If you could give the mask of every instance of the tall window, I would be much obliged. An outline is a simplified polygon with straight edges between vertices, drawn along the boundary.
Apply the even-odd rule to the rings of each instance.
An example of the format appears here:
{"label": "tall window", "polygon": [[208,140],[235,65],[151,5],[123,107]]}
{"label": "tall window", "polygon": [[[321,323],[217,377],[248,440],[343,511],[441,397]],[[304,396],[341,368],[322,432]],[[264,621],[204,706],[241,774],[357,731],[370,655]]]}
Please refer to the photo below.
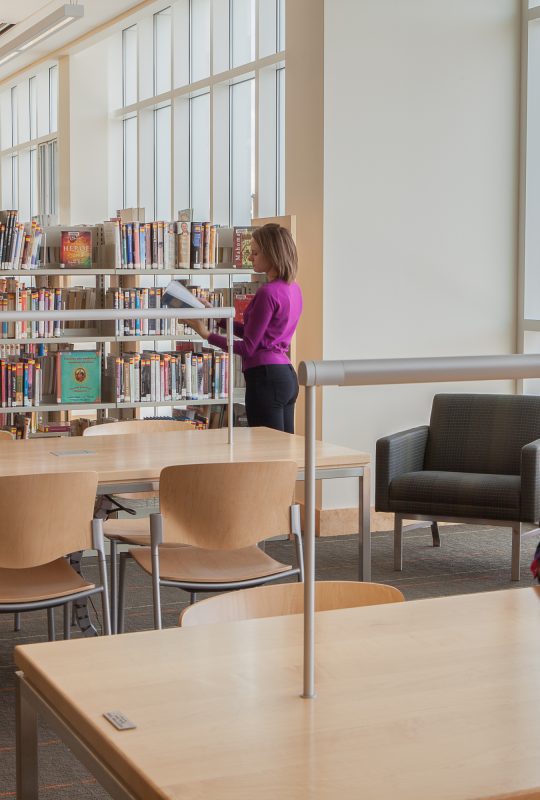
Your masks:
{"label": "tall window", "polygon": [[0,207],[19,209],[19,219],[27,221],[36,214],[57,214],[57,172],[56,141],[58,106],[58,65],[52,65],[0,92]]}
{"label": "tall window", "polygon": [[[522,101],[520,105],[521,175],[525,178],[520,181],[520,214],[519,231],[520,245],[518,295],[518,349],[521,353],[540,353],[540,229],[537,221],[540,211],[540,12],[540,0],[521,0],[523,17],[527,20],[527,25],[522,27],[521,51],[525,67],[522,71]],[[540,379],[526,379],[520,383],[525,393],[540,394]]]}
{"label": "tall window", "polygon": [[122,60],[121,107],[113,110],[123,129],[123,158],[117,169],[118,189],[111,212],[120,206],[146,207],[147,218],[174,218],[179,209],[193,208],[194,218],[223,224],[248,225],[252,216],[270,216],[284,213],[284,93],[285,89],[284,0],[176,0],[121,32]]}

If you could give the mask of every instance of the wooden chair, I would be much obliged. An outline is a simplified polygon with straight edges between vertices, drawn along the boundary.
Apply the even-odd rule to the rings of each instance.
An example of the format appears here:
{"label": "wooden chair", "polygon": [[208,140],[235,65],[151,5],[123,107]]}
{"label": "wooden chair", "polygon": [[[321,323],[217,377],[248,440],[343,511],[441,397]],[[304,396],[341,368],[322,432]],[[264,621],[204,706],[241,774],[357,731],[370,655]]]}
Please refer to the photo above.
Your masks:
{"label": "wooden chair", "polygon": [[[74,472],[67,474],[47,474],[0,477],[0,507],[2,511],[2,524],[0,530],[0,612],[8,614],[47,608],[50,640],[55,638],[54,607],[64,606],[64,638],[70,637],[70,602],[101,592],[104,632],[110,634],[110,619],[102,520],[92,520],[97,484],[97,472]],[[99,571],[99,584],[90,583],[72,568],[65,556],[71,553],[89,549],[97,550]]]}
{"label": "wooden chair", "polygon": [[0,430],[0,440],[4,439],[5,440],[14,440],[14,436],[8,431],[4,430]]}
{"label": "wooden chair", "polygon": [[[133,558],[152,578],[155,628],[161,628],[160,586],[174,586],[192,593],[199,591],[223,591],[259,585],[293,575],[303,579],[303,563],[299,507],[292,501],[298,466],[292,461],[269,461],[187,465],[168,467],[161,471],[159,495],[160,512],[151,516],[151,547],[131,551]],[[256,545],[263,540],[283,534],[295,536],[297,566],[286,565],[273,559]],[[123,553],[120,561],[119,630],[123,630],[123,602],[126,562]]]}
{"label": "wooden chair", "polygon": [[[214,596],[198,602],[185,608],[180,615],[179,622],[180,626],[192,626],[200,624],[210,624],[302,613],[304,604],[304,583],[287,583],[256,587]],[[381,584],[351,581],[317,581],[315,585],[315,601],[316,611],[325,611],[346,608],[398,602],[403,602],[405,598],[399,590],[391,586]]]}
{"label": "wooden chair", "polygon": [[134,420],[125,420],[97,425],[90,426],[84,430],[83,436],[119,435],[139,433],[147,433],[164,432],[178,430],[195,430],[189,421],[175,420],[149,419],[136,419]]}
{"label": "wooden chair", "polygon": [[[120,544],[150,546],[150,537],[148,517],[134,519],[109,519],[104,522],[104,534],[110,543],[111,620],[113,633],[117,631],[117,603],[118,585],[117,581],[118,567],[118,548]],[[83,436],[130,435],[185,430],[193,430],[193,426],[186,421],[143,419],[141,420],[128,420],[92,426],[87,428],[83,432]],[[128,494],[117,494],[108,498],[119,507],[119,510],[124,509],[129,512],[134,510],[124,507],[123,502],[129,503],[129,499],[150,499],[158,496],[158,491],[150,491]]]}

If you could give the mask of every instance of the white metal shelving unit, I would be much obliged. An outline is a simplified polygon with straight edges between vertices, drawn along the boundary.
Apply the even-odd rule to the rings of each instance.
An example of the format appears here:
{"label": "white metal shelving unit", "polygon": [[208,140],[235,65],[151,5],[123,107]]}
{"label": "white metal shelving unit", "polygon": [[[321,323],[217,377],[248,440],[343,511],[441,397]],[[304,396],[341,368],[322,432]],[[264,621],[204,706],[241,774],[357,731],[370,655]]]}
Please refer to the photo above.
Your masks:
{"label": "white metal shelving unit", "polygon": [[[233,403],[240,398],[239,393],[234,393],[233,324],[235,311],[233,307],[221,307],[213,309],[105,309],[101,308],[60,311],[6,311],[1,313],[1,319],[10,322],[59,320],[65,321],[142,319],[225,319],[227,323],[227,335],[229,359],[229,382],[227,398],[207,398],[199,400],[188,399],[129,403],[116,402],[89,404],[68,404],[48,403],[37,405],[21,405],[2,408],[1,413],[12,414],[33,412],[44,412],[92,409],[102,411],[150,407],[165,407],[193,405],[228,405],[228,418],[229,442],[232,442],[233,416]],[[90,345],[96,341],[90,334],[86,340]],[[51,340],[57,344],[63,340],[59,336]],[[103,337],[108,341],[117,341],[118,337]],[[25,339],[24,343],[38,342],[34,339]],[[4,338],[0,343],[13,341]],[[69,337],[64,337],[64,341],[70,341]],[[132,337],[137,340],[143,337]]]}
{"label": "white metal shelving unit", "polygon": [[[179,280],[193,278],[209,280],[210,290],[214,288],[214,277],[228,277],[228,289],[232,292],[236,278],[249,280],[254,273],[254,269],[236,268],[229,264],[209,269],[184,269],[180,268],[164,269],[88,268],[66,268],[48,265],[31,269],[0,269],[0,278],[26,278],[30,280],[42,277],[96,277],[96,289],[102,294],[97,303],[102,305],[112,277],[123,278],[144,277],[156,279],[160,277],[175,278]],[[61,336],[47,337],[0,337],[0,345],[18,345],[37,344],[52,345],[71,344],[97,346],[101,350],[104,363],[111,344],[136,343],[146,344],[150,343],[189,342],[200,343],[204,341],[197,334],[103,335],[94,329],[65,329]],[[98,416],[106,416],[110,410],[119,410],[189,406],[211,406],[222,405],[227,402],[223,397],[174,401],[127,403],[102,403],[85,405],[45,403],[39,406],[13,406],[0,409],[0,413],[11,415],[38,410],[44,412],[94,410],[99,412]],[[104,317],[93,313],[93,309],[80,309],[68,318],[75,321],[131,318],[128,314],[122,313],[115,317],[111,316]],[[37,312],[24,311],[20,317],[9,316],[10,312],[0,312],[0,321],[27,321],[39,318],[32,315]],[[243,403],[245,393],[243,389],[233,387],[233,402]],[[234,380],[232,347],[229,356],[230,383]],[[40,319],[60,319],[59,312],[55,311]],[[141,313],[143,309],[136,309],[132,318],[140,319],[148,315]],[[164,309],[157,309],[158,313],[151,317],[159,319],[172,315],[163,314]],[[219,318],[226,317],[221,307],[213,316]],[[173,314],[174,318],[182,318],[182,314]],[[108,309],[96,308],[96,312]]]}

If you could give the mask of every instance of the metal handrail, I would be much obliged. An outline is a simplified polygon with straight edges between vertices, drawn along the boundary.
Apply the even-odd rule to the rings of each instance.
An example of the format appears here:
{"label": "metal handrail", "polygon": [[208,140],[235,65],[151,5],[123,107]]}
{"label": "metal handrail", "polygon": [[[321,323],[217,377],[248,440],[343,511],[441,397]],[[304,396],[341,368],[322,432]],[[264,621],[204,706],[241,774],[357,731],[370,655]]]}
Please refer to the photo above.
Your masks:
{"label": "metal handrail", "polygon": [[493,356],[432,357],[424,358],[302,361],[298,369],[299,383],[305,387],[305,560],[304,621],[304,672],[303,697],[309,699],[315,698],[314,651],[315,573],[315,468],[316,464],[315,443],[316,386],[354,386],[438,382],[468,380],[490,380],[540,377],[540,355],[498,355]]}
{"label": "metal handrail", "polygon": [[152,319],[201,319],[216,318],[233,319],[236,310],[232,307],[204,308],[166,308],[144,309],[104,309],[100,308],[75,310],[23,311],[0,311],[0,321],[10,321],[77,320],[106,320],[147,318]]}

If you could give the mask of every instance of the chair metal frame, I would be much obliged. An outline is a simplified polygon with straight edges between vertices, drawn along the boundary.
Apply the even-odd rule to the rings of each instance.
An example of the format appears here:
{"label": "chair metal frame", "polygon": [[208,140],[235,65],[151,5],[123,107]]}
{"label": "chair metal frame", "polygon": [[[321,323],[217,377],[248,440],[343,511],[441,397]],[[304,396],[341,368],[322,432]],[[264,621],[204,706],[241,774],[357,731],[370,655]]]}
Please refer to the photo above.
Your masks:
{"label": "chair metal frame", "polygon": [[[103,628],[106,635],[111,634],[110,611],[103,527],[103,519],[89,519],[88,522],[91,527],[91,545],[97,554],[99,577],[99,584],[87,589],[59,596],[30,601],[0,602],[0,613],[12,613],[16,615],[16,623],[20,620],[19,615],[24,612],[39,610],[47,610],[48,624],[48,637],[51,642],[56,636],[54,614],[54,609],[58,607],[64,607],[64,638],[69,640],[71,625],[71,610],[73,602],[101,593],[103,620]],[[31,567],[19,567],[21,574]],[[28,476],[20,476],[21,482]],[[47,566],[45,563],[35,566]],[[15,569],[8,566],[7,569]]]}
{"label": "chair metal frame", "polygon": [[394,570],[403,571],[403,520],[416,520],[430,522],[434,547],[440,547],[440,536],[437,522],[455,523],[494,527],[512,528],[511,580],[517,583],[520,579],[520,569],[521,543],[522,537],[529,535],[539,530],[538,524],[507,520],[503,520],[468,517],[460,517],[437,515],[435,520],[433,515],[393,512],[394,516]]}
{"label": "chair metal frame", "polygon": [[[174,420],[133,419],[135,420],[120,420],[106,424],[90,426],[83,431],[83,436],[136,435],[143,433],[161,432],[185,430],[194,430],[188,421]],[[105,538],[108,540],[110,549],[110,596],[112,632],[117,633],[118,610],[117,606],[118,588],[118,574],[119,570],[118,545],[138,546],[137,536],[122,535],[120,539],[117,533],[104,531]],[[112,502],[118,506],[118,510],[124,510],[131,514],[136,513],[131,509],[122,507],[116,501],[114,496],[107,495]],[[158,492],[131,493],[132,498],[143,496],[157,496]],[[121,493],[119,497],[125,497]]]}
{"label": "chair metal frame", "polygon": [[[165,579],[160,577],[160,562],[159,549],[164,543],[164,518],[161,512],[150,514],[151,556],[151,570],[154,616],[154,629],[162,629],[160,586],[180,588],[190,593],[193,604],[197,592],[219,592],[258,586],[278,581],[286,577],[297,576],[299,581],[303,583],[304,575],[304,566],[302,540],[300,510],[299,504],[292,502],[289,507],[289,531],[283,531],[284,534],[289,534],[294,537],[297,565],[289,570],[240,581],[209,582],[179,581]],[[124,597],[127,553],[121,553],[120,557],[117,631],[121,634],[124,630]],[[228,466],[239,466],[239,464],[221,465],[221,468]],[[255,462],[250,462],[250,467],[256,466]],[[176,469],[170,467],[165,470]]]}

